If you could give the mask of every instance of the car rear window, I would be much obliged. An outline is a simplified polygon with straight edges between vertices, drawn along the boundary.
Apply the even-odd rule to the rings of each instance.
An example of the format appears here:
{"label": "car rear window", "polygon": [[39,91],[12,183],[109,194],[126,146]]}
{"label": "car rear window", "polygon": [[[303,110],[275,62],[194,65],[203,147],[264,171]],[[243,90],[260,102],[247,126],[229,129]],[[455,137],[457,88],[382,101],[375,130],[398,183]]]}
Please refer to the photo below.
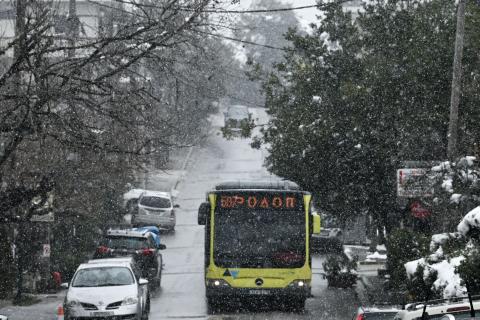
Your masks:
{"label": "car rear window", "polygon": [[373,313],[365,313],[364,315],[364,319],[367,320],[385,320],[394,319],[396,314],[398,314],[395,312],[377,312]]}
{"label": "car rear window", "polygon": [[169,208],[171,207],[171,203],[169,199],[160,197],[148,196],[146,197],[142,197],[140,201],[140,204],[144,206],[156,208]]}
{"label": "car rear window", "polygon": [[149,244],[148,239],[139,237],[107,237],[104,242],[103,245],[107,246],[108,248],[125,249],[133,249],[135,250],[145,248],[149,248]]}

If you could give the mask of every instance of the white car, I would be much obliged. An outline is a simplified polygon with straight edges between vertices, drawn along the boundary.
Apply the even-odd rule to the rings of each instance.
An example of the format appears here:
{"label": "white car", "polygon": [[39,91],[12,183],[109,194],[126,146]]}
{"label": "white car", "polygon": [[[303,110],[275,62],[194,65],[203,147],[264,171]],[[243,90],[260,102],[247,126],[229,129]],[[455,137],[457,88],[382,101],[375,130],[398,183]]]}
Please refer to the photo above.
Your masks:
{"label": "white car", "polygon": [[0,320],[8,320],[8,317],[6,316],[0,315]]}
{"label": "white car", "polygon": [[174,209],[180,207],[177,205],[173,205],[172,197],[169,192],[165,192],[145,190],[139,197],[137,208],[137,212],[132,217],[131,223],[136,226],[140,226],[153,225],[157,226],[161,229],[166,229],[172,231],[174,231],[176,223],[176,215]]}
{"label": "white car", "polygon": [[[427,305],[425,309],[426,315],[425,319],[439,319],[448,314],[453,316],[457,319],[469,319],[470,309],[470,304],[467,298],[455,298],[456,301],[451,301],[444,299],[426,302]],[[420,303],[408,304],[406,310],[399,311],[393,320],[423,320],[422,316],[425,303]],[[480,301],[473,301],[473,307],[478,314],[480,314]]]}
{"label": "white car", "polygon": [[69,320],[86,319],[92,318],[132,320],[147,320],[149,315],[150,307],[150,298],[148,288],[148,281],[140,277],[140,271],[127,259],[105,259],[104,261],[100,260],[96,260],[92,263],[81,264],[76,271],[68,288],[64,303],[65,318]]}

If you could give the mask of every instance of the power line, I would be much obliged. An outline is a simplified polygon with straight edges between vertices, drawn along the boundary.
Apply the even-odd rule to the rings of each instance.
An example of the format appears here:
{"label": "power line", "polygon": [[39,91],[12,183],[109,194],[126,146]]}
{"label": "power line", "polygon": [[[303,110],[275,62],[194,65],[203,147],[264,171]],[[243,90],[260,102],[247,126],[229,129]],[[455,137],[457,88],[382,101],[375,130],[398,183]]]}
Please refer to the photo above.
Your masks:
{"label": "power line", "polygon": [[256,43],[251,41],[239,39],[223,35],[212,33],[196,30],[195,29],[196,32],[208,35],[215,37],[233,41],[236,42],[242,43],[255,46],[263,47],[276,50],[285,51],[287,52],[294,51],[293,49],[277,47],[269,45]]}
{"label": "power line", "polygon": [[320,6],[321,5],[316,4],[315,5],[311,5],[295,7],[285,8],[264,9],[246,10],[222,10],[224,9],[218,10],[205,10],[202,12],[211,13],[234,13],[238,14],[249,13],[261,13],[278,12],[291,11],[305,9],[312,8],[316,8]]}
{"label": "power line", "polygon": [[[237,10],[215,9],[208,9],[201,11],[207,13],[216,13],[220,14],[229,13],[235,14],[256,13],[269,13],[280,12],[300,10],[305,9],[314,8],[321,9],[340,4],[342,4],[352,0],[339,0],[339,1],[327,3],[319,3],[314,5],[310,5],[294,7],[283,8],[263,9],[241,10]],[[194,11],[194,9],[184,8],[181,10],[188,11]]]}

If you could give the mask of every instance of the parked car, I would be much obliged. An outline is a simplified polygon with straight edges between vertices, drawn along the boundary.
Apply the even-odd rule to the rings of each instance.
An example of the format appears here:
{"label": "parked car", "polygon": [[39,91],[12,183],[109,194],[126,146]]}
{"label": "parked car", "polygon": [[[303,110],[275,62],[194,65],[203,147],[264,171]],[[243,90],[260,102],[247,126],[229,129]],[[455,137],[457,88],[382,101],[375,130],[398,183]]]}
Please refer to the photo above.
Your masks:
{"label": "parked car", "polygon": [[353,320],[393,320],[400,309],[390,306],[374,306],[370,307],[359,307],[358,311]]}
{"label": "parked car", "polygon": [[134,188],[123,194],[123,206],[128,213],[133,213],[137,210],[138,201],[141,195],[146,190],[142,189]]}
{"label": "parked car", "polygon": [[180,206],[173,204],[171,193],[167,192],[153,191],[145,190],[140,196],[139,198],[136,212],[132,215],[132,225],[137,226],[154,225],[166,230],[173,231],[175,230],[176,220],[175,208]]}
{"label": "parked car", "polygon": [[[394,319],[397,320],[408,320],[439,319],[445,315],[450,314],[455,317],[455,319],[465,316],[469,319],[470,311],[470,303],[467,297],[460,297],[462,298],[447,299],[431,300],[431,301],[415,303],[407,305],[406,309],[398,312]],[[473,307],[480,315],[480,301],[473,301]],[[426,316],[423,319],[422,316],[425,311]],[[479,295],[473,299],[480,299]]]}
{"label": "parked car", "polygon": [[94,263],[86,263],[79,266],[68,286],[68,290],[64,302],[65,318],[69,320],[90,319],[112,319],[147,320],[149,315],[150,307],[150,296],[148,288],[148,280],[141,277],[141,274],[134,264],[124,259],[109,259],[102,261],[98,260]]}
{"label": "parked car", "polygon": [[314,251],[325,252],[343,252],[343,234],[340,228],[322,228],[319,234],[312,234],[312,248]]}
{"label": "parked car", "polygon": [[8,317],[3,315],[0,315],[0,320],[8,320]]}
{"label": "parked car", "polygon": [[464,313],[454,315],[450,314],[447,314],[443,316],[440,320],[458,320],[462,319],[475,320],[480,320],[480,316],[472,317],[471,318],[470,312],[462,312]]}
{"label": "parked car", "polygon": [[240,132],[243,126],[247,124],[251,119],[251,115],[249,112],[247,107],[242,105],[233,105],[229,107],[225,110],[224,115],[225,126],[229,128],[233,132]]}
{"label": "parked car", "polygon": [[95,259],[100,259],[129,256],[134,258],[136,263],[141,271],[142,277],[148,279],[154,287],[160,287],[161,282],[163,259],[160,251],[167,247],[160,243],[159,233],[158,228],[150,226],[142,228],[123,230],[108,230],[97,249],[93,257]]}

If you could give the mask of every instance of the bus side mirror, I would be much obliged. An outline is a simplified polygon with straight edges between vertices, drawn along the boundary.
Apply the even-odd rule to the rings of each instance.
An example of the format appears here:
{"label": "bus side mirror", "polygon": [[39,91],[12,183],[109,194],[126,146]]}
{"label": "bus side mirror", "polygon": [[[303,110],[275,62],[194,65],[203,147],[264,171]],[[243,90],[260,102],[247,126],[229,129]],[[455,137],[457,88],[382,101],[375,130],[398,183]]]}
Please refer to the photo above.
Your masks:
{"label": "bus side mirror", "polygon": [[210,205],[208,202],[205,202],[201,203],[199,208],[198,211],[198,224],[201,225],[205,225],[206,223],[207,217],[210,211]]}
{"label": "bus side mirror", "polygon": [[321,218],[319,214],[314,213],[312,214],[313,218],[313,234],[320,234],[321,228]]}

